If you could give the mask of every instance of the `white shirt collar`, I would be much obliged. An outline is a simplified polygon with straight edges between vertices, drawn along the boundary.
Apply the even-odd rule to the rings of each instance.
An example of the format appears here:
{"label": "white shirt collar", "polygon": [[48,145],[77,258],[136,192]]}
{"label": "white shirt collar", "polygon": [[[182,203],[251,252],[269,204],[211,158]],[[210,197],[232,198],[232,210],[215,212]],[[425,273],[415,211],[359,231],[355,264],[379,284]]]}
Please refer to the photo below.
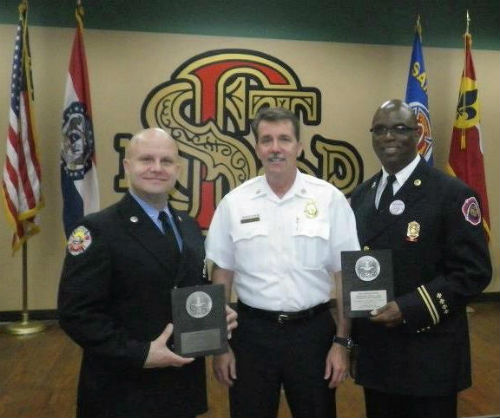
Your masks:
{"label": "white shirt collar", "polygon": [[284,194],[282,198],[278,198],[271,188],[269,184],[265,175],[262,176],[261,181],[261,185],[262,193],[259,195],[265,194],[268,196],[284,201],[294,196],[308,197],[308,191],[304,184],[304,178],[302,173],[297,169],[296,176],[292,185],[288,191]]}
{"label": "white shirt collar", "polygon": [[[413,172],[417,166],[421,159],[420,155],[419,154],[405,167],[401,170],[395,174],[397,185],[397,190],[404,185],[404,184]],[[380,183],[385,186],[388,175],[389,175],[387,171],[382,166],[382,177]]]}

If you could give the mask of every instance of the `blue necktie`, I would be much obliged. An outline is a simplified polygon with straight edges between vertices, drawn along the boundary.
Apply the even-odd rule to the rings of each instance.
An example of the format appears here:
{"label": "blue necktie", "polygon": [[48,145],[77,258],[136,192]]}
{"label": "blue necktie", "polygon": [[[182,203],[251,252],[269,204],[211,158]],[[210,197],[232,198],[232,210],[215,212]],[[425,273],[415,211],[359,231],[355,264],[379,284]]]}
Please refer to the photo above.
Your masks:
{"label": "blue necktie", "polygon": [[176,254],[180,254],[178,243],[170,221],[169,217],[165,211],[160,211],[158,217],[162,225],[165,237],[167,239],[169,252],[170,251]]}

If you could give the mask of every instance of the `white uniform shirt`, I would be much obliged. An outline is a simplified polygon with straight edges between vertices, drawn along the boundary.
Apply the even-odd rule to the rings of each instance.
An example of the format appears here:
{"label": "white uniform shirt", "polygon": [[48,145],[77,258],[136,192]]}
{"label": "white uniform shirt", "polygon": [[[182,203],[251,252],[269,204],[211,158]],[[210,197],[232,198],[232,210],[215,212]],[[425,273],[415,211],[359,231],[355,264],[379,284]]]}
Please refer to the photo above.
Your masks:
{"label": "white uniform shirt", "polygon": [[332,287],[331,273],[341,271],[340,252],[346,250],[358,250],[359,246],[354,215],[344,195],[336,188],[324,181],[297,171],[295,182],[289,191],[280,199],[272,191],[264,176],[259,176],[244,183],[226,195],[219,204],[213,217],[205,244],[207,257],[220,267],[234,272],[233,282],[239,299],[244,303],[257,308],[276,311],[297,311],[309,308],[329,300]]}

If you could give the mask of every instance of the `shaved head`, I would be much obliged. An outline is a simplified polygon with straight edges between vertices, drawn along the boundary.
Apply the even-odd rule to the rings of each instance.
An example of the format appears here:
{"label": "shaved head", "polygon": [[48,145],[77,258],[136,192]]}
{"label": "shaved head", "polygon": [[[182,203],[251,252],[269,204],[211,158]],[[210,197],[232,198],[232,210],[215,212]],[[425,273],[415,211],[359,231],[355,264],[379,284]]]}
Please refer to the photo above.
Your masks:
{"label": "shaved head", "polygon": [[414,160],[418,153],[417,146],[419,136],[417,119],[415,114],[408,104],[398,99],[393,99],[383,103],[382,105],[378,107],[373,117],[371,130],[372,134],[372,145],[376,154],[383,166],[389,174],[394,174],[400,171]]}
{"label": "shaved head", "polygon": [[163,138],[165,141],[169,142],[178,150],[177,144],[175,140],[171,136],[169,133],[162,129],[157,127],[143,129],[138,132],[130,139],[129,144],[126,148],[125,153],[125,159],[130,158],[130,153],[134,151],[135,148],[139,143],[150,140],[154,138],[161,139]]}
{"label": "shaved head", "polygon": [[164,208],[168,199],[168,195],[174,188],[178,178],[180,169],[180,162],[177,143],[167,132],[159,128],[147,128],[135,134],[131,139],[125,153],[123,164],[129,183],[129,187],[132,193],[160,210]]}
{"label": "shaved head", "polygon": [[399,99],[392,99],[385,102],[381,105],[379,107],[376,111],[374,115],[373,120],[380,116],[381,113],[385,113],[387,114],[393,112],[400,112],[407,115],[409,123],[408,126],[413,127],[417,127],[417,120],[415,114],[409,105],[403,101]]}

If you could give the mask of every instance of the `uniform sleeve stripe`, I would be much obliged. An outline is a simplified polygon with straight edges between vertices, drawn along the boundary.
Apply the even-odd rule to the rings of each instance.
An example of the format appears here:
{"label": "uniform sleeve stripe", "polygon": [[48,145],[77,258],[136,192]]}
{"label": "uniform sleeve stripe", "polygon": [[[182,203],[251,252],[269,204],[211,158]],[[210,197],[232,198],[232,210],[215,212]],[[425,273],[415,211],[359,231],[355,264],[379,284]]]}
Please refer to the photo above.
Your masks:
{"label": "uniform sleeve stripe", "polygon": [[440,320],[438,311],[436,309],[425,287],[423,285],[417,288],[417,289],[428,310],[434,324],[434,325],[438,324]]}
{"label": "uniform sleeve stripe", "polygon": [[439,312],[436,307],[433,301],[424,285],[421,286],[421,287],[426,296],[427,297],[431,307],[436,317],[436,324],[440,322],[440,317]]}

